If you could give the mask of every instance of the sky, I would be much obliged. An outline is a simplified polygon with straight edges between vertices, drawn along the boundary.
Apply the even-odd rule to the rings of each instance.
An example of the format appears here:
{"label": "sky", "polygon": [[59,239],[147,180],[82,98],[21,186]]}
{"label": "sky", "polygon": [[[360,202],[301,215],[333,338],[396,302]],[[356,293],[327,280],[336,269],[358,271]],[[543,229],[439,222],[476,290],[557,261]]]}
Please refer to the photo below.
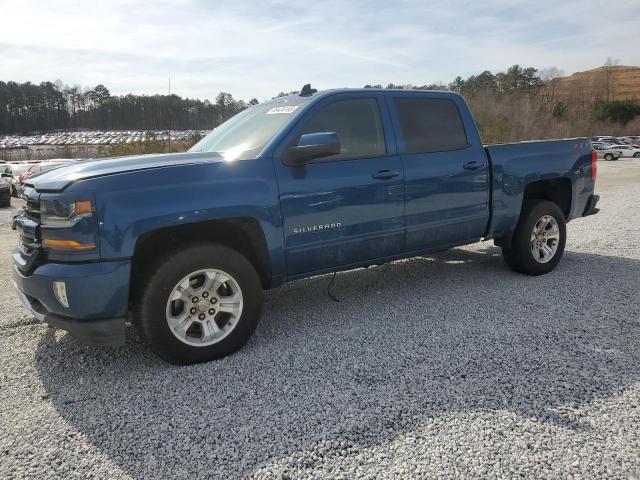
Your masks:
{"label": "sky", "polygon": [[443,1],[415,0],[333,1],[244,0],[66,1],[0,0],[0,81],[38,82],[59,79],[70,85],[93,86],[102,82],[114,94],[134,93],[143,94],[167,93],[171,77],[171,92],[185,97],[213,99],[222,90],[239,99],[268,99],[282,91],[298,90],[307,82],[316,88],[361,87],[367,84],[412,84],[447,83],[457,76],[467,77],[485,70],[502,71],[514,64],[544,68],[555,66],[568,74],[601,66],[609,56],[626,65],[640,65],[640,0],[594,1],[539,0],[535,1]]}

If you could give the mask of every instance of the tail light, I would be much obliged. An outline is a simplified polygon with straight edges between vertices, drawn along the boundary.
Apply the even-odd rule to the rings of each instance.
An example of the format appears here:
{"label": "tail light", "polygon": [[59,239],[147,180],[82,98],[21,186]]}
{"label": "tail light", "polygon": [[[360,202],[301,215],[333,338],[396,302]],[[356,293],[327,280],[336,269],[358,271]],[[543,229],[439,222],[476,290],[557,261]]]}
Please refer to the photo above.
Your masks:
{"label": "tail light", "polygon": [[597,153],[594,149],[591,154],[591,177],[592,181],[595,181],[597,176]]}

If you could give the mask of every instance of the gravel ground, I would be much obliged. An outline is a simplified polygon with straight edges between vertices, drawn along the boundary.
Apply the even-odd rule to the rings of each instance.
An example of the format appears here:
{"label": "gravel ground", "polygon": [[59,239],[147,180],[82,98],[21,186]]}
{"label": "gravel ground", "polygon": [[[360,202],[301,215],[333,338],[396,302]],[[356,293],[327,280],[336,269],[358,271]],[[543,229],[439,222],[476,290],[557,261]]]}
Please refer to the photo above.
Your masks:
{"label": "gravel ground", "polygon": [[559,267],[548,276],[533,278],[509,272],[490,241],[441,254],[338,275],[333,290],[342,302],[335,303],[326,295],[328,276],[292,283],[267,294],[264,316],[252,341],[240,352],[219,362],[180,368],[162,363],[132,335],[126,346],[115,350],[84,347],[65,334],[36,322],[21,308],[10,287],[8,253],[16,237],[9,228],[10,210],[0,212],[1,283],[0,350],[0,478],[431,478],[435,477],[640,478],[640,161],[622,160],[615,163],[600,162],[601,214],[570,223],[567,251]]}

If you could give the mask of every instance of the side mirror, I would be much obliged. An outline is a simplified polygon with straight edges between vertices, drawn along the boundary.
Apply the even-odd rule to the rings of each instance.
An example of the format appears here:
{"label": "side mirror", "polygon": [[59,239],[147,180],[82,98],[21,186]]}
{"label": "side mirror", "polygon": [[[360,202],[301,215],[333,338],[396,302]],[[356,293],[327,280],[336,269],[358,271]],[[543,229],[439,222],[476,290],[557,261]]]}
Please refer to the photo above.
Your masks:
{"label": "side mirror", "polygon": [[287,163],[293,165],[297,165],[313,159],[321,158],[337,154],[339,154],[341,149],[339,137],[336,132],[322,132],[302,135],[297,145],[289,148],[288,153]]}

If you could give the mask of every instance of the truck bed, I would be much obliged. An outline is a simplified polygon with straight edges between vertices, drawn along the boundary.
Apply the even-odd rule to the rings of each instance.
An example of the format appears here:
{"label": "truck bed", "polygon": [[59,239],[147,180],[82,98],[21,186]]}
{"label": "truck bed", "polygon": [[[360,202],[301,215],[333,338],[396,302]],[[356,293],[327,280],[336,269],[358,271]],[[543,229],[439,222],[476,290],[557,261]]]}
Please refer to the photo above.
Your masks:
{"label": "truck bed", "polygon": [[585,138],[568,139],[544,141],[528,141],[513,143],[489,145],[484,145],[491,167],[491,194],[492,214],[488,229],[487,237],[496,238],[514,230],[520,214],[525,188],[535,188],[532,182],[556,179],[558,189],[567,188],[571,189],[572,204],[568,206],[567,220],[581,216],[589,197],[593,192],[594,182],[591,178],[591,155],[592,149],[590,141]]}

